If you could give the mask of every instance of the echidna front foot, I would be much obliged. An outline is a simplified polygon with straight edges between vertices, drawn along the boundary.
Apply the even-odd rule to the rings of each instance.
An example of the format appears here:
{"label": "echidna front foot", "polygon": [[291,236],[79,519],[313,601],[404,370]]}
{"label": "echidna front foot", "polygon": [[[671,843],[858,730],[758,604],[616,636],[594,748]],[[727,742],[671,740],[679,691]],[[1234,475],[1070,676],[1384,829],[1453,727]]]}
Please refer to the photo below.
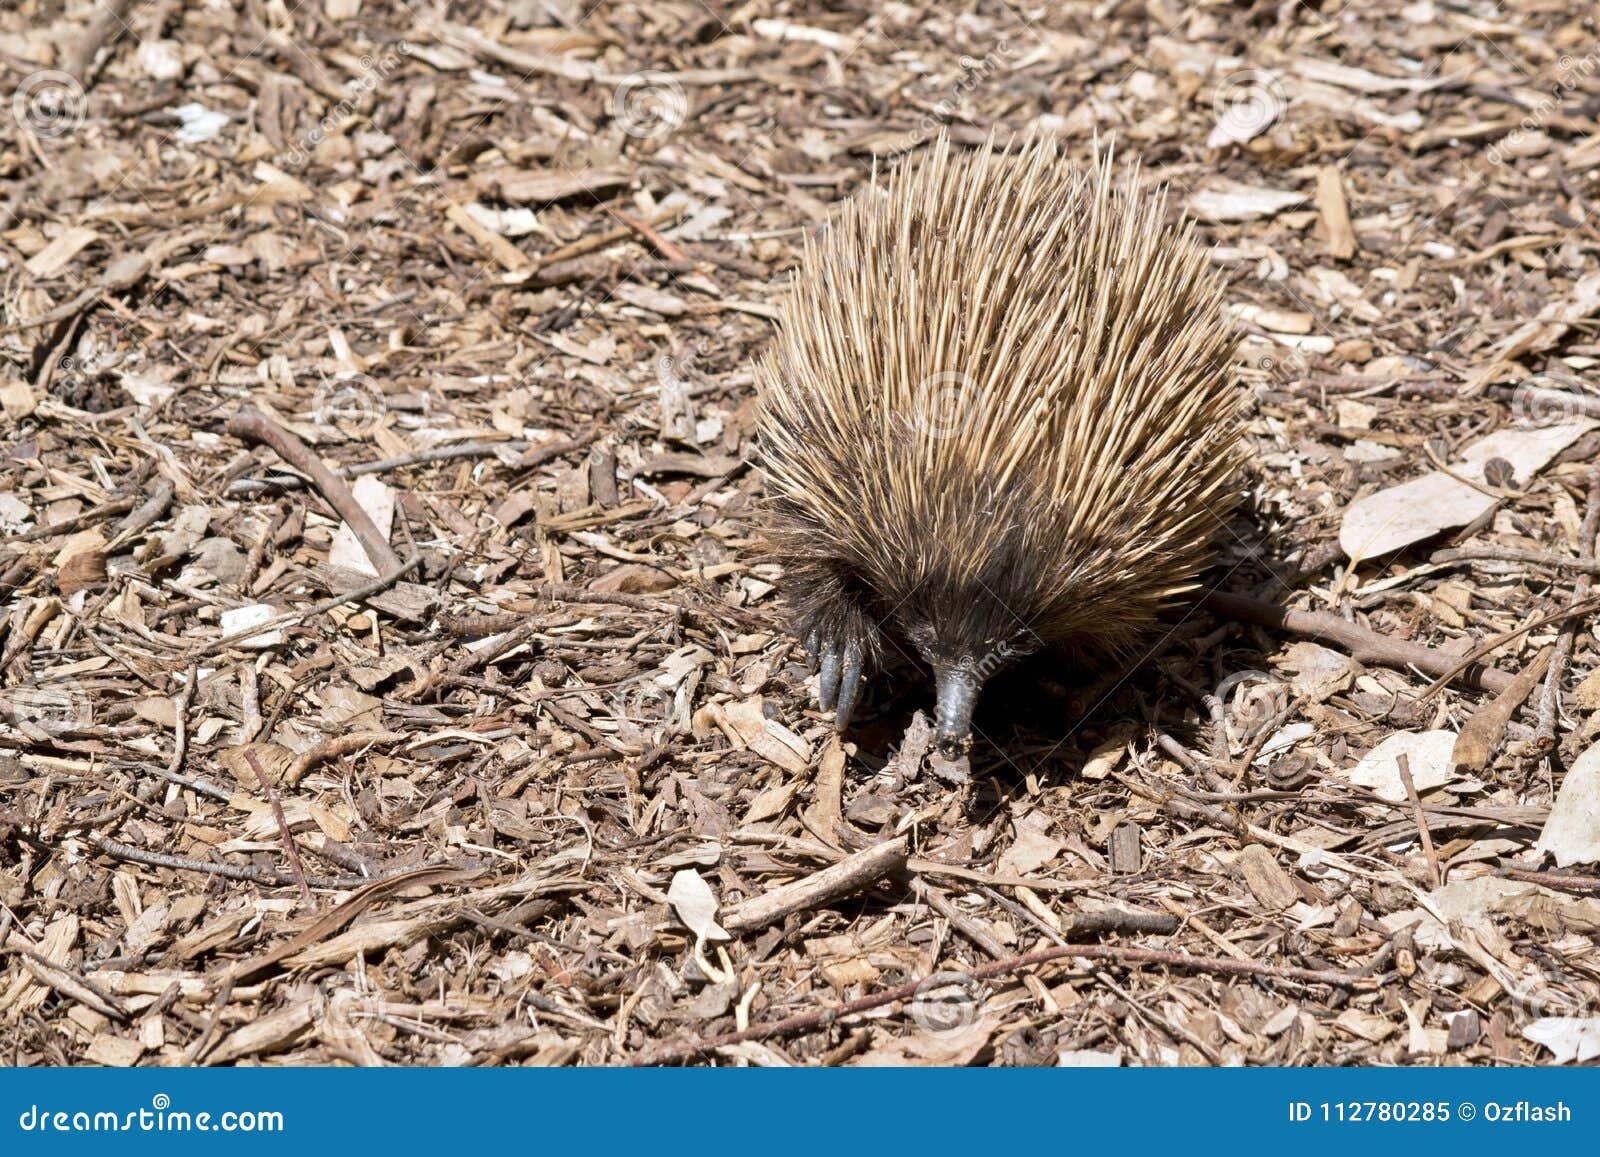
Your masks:
{"label": "echidna front foot", "polygon": [[861,645],[853,640],[846,640],[842,644],[829,646],[821,654],[818,694],[821,708],[835,710],[835,728],[842,732],[848,727],[864,681],[865,656]]}
{"label": "echidna front foot", "polygon": [[849,604],[834,604],[828,613],[816,616],[811,626],[801,632],[808,666],[819,673],[818,700],[822,709],[835,711],[835,729],[843,733],[850,724],[867,675],[875,665],[881,643],[877,626],[861,609]]}

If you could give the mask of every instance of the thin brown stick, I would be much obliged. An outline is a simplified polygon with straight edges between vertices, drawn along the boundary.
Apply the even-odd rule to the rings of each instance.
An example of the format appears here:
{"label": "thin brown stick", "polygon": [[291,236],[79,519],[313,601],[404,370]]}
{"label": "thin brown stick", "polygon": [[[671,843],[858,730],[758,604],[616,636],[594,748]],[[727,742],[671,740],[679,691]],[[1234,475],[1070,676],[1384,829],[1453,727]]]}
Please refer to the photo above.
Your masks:
{"label": "thin brown stick", "polygon": [[[624,241],[638,232],[635,221],[621,227],[584,237],[549,252],[535,259],[535,268],[541,269],[570,260]],[[671,222],[681,213],[683,205],[676,204],[659,210],[655,213],[639,219],[638,222],[653,226]]]}
{"label": "thin brown stick", "polygon": [[402,567],[402,561],[342,480],[300,439],[258,410],[247,408],[230,418],[226,426],[227,432],[243,440],[268,446],[293,467],[307,476],[318,491],[351,529],[380,575]]}
{"label": "thin brown stick", "polygon": [[870,846],[806,877],[744,901],[725,913],[721,924],[731,932],[744,932],[762,928],[790,914],[820,906],[831,900],[860,890],[886,876],[904,869],[908,853],[907,841],[903,836]]}
{"label": "thin brown stick", "polygon": [[235,964],[229,978],[236,982],[245,982],[284,959],[338,932],[374,903],[401,889],[444,882],[469,881],[478,877],[482,872],[445,865],[428,865],[401,871],[374,881],[358,889],[295,935],[279,943],[263,954]]}
{"label": "thin brown stick", "polygon": [[1590,574],[1600,574],[1600,560],[1577,558],[1545,552],[1494,546],[1473,546],[1438,550],[1430,556],[1430,562],[1437,564],[1477,561],[1503,561]]}
{"label": "thin brown stick", "polygon": [[114,528],[113,544],[120,544],[139,534],[158,520],[172,504],[175,496],[175,486],[170,480],[163,478],[156,482],[149,498],[135,509]]}
{"label": "thin brown stick", "polygon": [[111,1019],[124,1023],[129,1019],[127,1012],[85,978],[28,950],[21,950],[17,954],[23,965],[37,980],[67,997]]}
{"label": "thin brown stick", "polygon": [[[1540,751],[1547,752],[1555,748],[1560,709],[1561,683],[1569,665],[1579,625],[1576,615],[1564,623],[1559,633],[1539,700],[1538,718],[1533,741]],[[1600,523],[1600,468],[1590,471],[1585,515],[1579,529],[1578,544],[1581,559],[1592,563],[1595,558],[1596,533]],[[1568,608],[1585,601],[1593,581],[1591,573],[1583,573],[1575,580]]]}
{"label": "thin brown stick", "polygon": [[[291,886],[297,883],[289,875],[251,865],[237,865],[197,860],[149,851],[115,841],[91,831],[83,833],[83,839],[97,850],[114,858],[149,866],[196,872],[277,887]],[[358,876],[306,877],[310,886],[328,888],[349,888],[362,886],[371,882],[371,878]]]}
{"label": "thin brown stick", "polygon": [[691,261],[690,256],[679,246],[666,238],[648,223],[628,215],[619,210],[607,207],[610,214],[622,224],[635,232],[663,258],[669,261]]}
{"label": "thin brown stick", "polygon": [[78,515],[50,524],[37,526],[4,539],[0,543],[5,545],[35,541],[75,533],[112,516],[132,511],[138,500],[133,496],[124,496],[107,502]]}
{"label": "thin brown stick", "polygon": [[394,742],[405,738],[402,734],[383,731],[364,731],[330,737],[299,755],[283,776],[283,782],[290,787],[296,786],[308,771],[319,764],[357,750],[370,744],[381,742]]}
{"label": "thin brown stick", "polygon": [[1479,665],[1481,659],[1507,643],[1540,627],[1568,619],[1600,609],[1600,596],[1569,605],[1566,609],[1539,616],[1525,624],[1493,636],[1454,664],[1418,696],[1417,703],[1423,703],[1435,696],[1456,677]]}
{"label": "thin brown stick", "polygon": [[1533,883],[1546,887],[1567,891],[1600,894],[1600,877],[1561,873],[1534,871],[1512,868],[1501,868],[1498,874],[1507,879]]}
{"label": "thin brown stick", "polygon": [[[582,439],[563,439],[538,445],[523,439],[510,439],[496,442],[479,441],[427,448],[388,458],[333,468],[333,473],[342,478],[384,473],[413,466],[465,459],[492,457],[504,450],[519,452],[516,468],[525,469],[582,448],[588,443]],[[267,492],[282,492],[305,488],[306,480],[296,475],[272,480],[240,479],[230,484],[226,492],[231,496]]]}
{"label": "thin brown stick", "polygon": [[[917,894],[966,938],[995,960],[1005,960],[1009,954],[992,933],[978,922],[959,910],[941,890],[919,879],[915,884]],[[1040,978],[1035,973],[1029,972],[1023,976],[1024,983],[1033,997],[1048,1014],[1060,1013],[1059,1007]],[[1002,897],[1001,903],[1010,903]]]}
{"label": "thin brown stick", "polygon": [[1458,677],[1468,685],[1495,692],[1503,691],[1514,677],[1509,673],[1473,660],[1458,662],[1454,657],[1422,645],[1389,638],[1331,613],[1299,611],[1225,592],[1207,592],[1201,600],[1202,605],[1227,617],[1316,640],[1335,643],[1347,649],[1357,661],[1401,668],[1412,668],[1440,677],[1441,684]]}
{"label": "thin brown stick", "polygon": [[244,747],[243,752],[244,758],[257,778],[273,812],[281,840],[291,867],[291,871],[304,903],[310,908],[314,903],[306,880],[304,869],[297,850],[281,803],[255,753],[250,747]]}
{"label": "thin brown stick", "polygon": [[[1110,960],[1124,964],[1147,964],[1215,974],[1253,976],[1265,979],[1327,985],[1344,989],[1367,989],[1375,986],[1373,980],[1334,970],[1318,970],[1215,957],[1200,957],[1172,951],[1095,944],[1050,947],[981,966],[968,974],[975,980],[985,980],[1031,967],[1073,958]],[[670,1044],[630,1063],[634,1067],[673,1063],[727,1045],[830,1026],[844,1018],[918,996],[926,980],[909,982],[837,1006],[820,1009],[730,1033],[706,1038],[692,1038]]]}
{"label": "thin brown stick", "polygon": [[1431,885],[1435,890],[1441,886],[1442,880],[1436,851],[1434,847],[1425,813],[1410,770],[1408,755],[1401,753],[1396,758],[1397,770],[1412,807],[1421,845],[1428,863]]}
{"label": "thin brown stick", "polygon": [[389,588],[420,564],[422,556],[418,553],[413,555],[396,569],[348,592],[322,600],[303,610],[292,612],[199,645],[183,655],[183,659],[192,661],[269,631],[299,622],[348,603],[356,602]]}

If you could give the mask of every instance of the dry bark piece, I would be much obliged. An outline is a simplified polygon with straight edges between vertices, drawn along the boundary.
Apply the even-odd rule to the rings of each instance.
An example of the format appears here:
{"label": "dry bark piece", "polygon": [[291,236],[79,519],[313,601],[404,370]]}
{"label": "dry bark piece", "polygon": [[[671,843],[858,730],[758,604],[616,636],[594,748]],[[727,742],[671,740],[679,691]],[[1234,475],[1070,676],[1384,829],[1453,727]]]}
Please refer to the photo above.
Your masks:
{"label": "dry bark piece", "polygon": [[1339,260],[1347,260],[1354,256],[1357,246],[1357,240],[1351,225],[1348,207],[1339,170],[1332,165],[1318,167],[1316,201],[1326,242],[1330,255]]}
{"label": "dry bark piece", "polygon": [[1258,902],[1269,911],[1286,909],[1298,901],[1300,896],[1292,880],[1268,849],[1258,844],[1246,845],[1233,866]]}
{"label": "dry bark piece", "polygon": [[1408,641],[1387,638],[1339,616],[1320,612],[1296,611],[1225,592],[1213,591],[1203,596],[1202,605],[1237,620],[1284,630],[1313,639],[1335,643],[1349,649],[1353,658],[1362,663],[1411,667],[1449,679],[1459,678],[1465,683],[1499,693],[1509,686],[1514,675],[1475,661],[1463,662],[1457,658]]}
{"label": "dry bark piece", "polygon": [[861,850],[812,875],[741,903],[724,914],[723,921],[728,930],[736,933],[754,931],[795,912],[804,911],[858,891],[887,876],[905,870],[908,853],[907,840],[903,837],[898,837]]}
{"label": "dry bark piece", "polygon": [[1484,771],[1495,748],[1499,744],[1512,717],[1538,684],[1550,662],[1553,648],[1547,647],[1513,679],[1511,683],[1490,702],[1479,708],[1462,727],[1456,739],[1452,753],[1452,761],[1457,767],[1475,772]]}
{"label": "dry bark piece", "polygon": [[600,169],[574,173],[569,171],[523,172],[506,172],[494,176],[493,184],[500,197],[509,202],[519,204],[552,204],[578,197],[585,197],[598,199],[627,187],[633,178],[626,171],[611,169]]}

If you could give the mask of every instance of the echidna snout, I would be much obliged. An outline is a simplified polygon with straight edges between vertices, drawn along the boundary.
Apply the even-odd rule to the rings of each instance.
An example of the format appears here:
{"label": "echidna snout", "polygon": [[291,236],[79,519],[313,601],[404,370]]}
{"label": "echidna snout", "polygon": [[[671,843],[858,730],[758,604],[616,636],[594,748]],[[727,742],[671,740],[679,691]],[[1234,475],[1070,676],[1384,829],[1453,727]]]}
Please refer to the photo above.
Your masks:
{"label": "echidna snout", "polygon": [[941,756],[953,760],[967,754],[972,745],[972,716],[981,684],[975,672],[969,667],[957,665],[936,672],[937,703],[935,711],[936,744]]}

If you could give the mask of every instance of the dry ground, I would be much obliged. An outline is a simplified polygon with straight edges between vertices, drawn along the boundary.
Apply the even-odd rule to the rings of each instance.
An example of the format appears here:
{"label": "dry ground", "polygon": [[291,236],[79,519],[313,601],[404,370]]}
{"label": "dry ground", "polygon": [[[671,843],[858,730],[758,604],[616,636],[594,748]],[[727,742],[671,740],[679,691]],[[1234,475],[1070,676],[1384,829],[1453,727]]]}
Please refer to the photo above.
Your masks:
{"label": "dry ground", "polygon": [[[0,12],[0,701],[0,1023],[6,1063],[617,1063],[688,1055],[710,1063],[1544,1064],[1595,1053],[1600,902],[1584,859],[1558,871],[1535,845],[1569,769],[1600,727],[1597,649],[1584,604],[1595,536],[1594,393],[1600,70],[1593,6],[1570,0],[1203,3],[781,3],[317,0],[18,2]],[[782,577],[759,554],[750,367],[803,234],[871,173],[945,124],[968,143],[995,127],[1045,129],[1081,160],[1098,132],[1191,200],[1246,336],[1238,371],[1249,398],[1250,494],[1207,585],[1344,622],[1321,642],[1241,608],[1180,609],[1146,664],[1087,685],[1034,669],[992,697],[969,778],[930,762],[907,721],[929,696],[913,677],[880,680],[852,745],[836,743],[781,619]],[[1452,463],[1485,435],[1571,428],[1532,462],[1503,449],[1469,474],[1481,503],[1428,539],[1353,565],[1337,545],[1352,502]],[[298,472],[235,418],[251,406],[333,468],[383,461],[353,491],[382,525],[340,530],[346,484]],[[1492,666],[1429,693],[1432,678],[1484,643]],[[869,859],[854,892],[813,891],[818,871]],[[689,1051],[672,1045],[808,1014],[811,1019]],[[1071,942],[1093,954],[1020,966],[1015,956]],[[1485,759],[1475,770],[1451,739],[1470,719]],[[1407,744],[1411,799],[1383,742]],[[829,1025],[824,1009],[898,994]]]}

